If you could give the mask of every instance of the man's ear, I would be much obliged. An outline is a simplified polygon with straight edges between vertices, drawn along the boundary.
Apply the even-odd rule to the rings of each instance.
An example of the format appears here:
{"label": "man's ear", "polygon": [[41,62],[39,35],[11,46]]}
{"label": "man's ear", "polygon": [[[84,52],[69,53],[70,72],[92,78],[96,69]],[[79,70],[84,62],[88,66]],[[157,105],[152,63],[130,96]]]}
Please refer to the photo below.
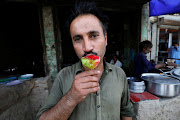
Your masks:
{"label": "man's ear", "polygon": [[142,51],[145,51],[147,49],[145,48],[144,47]]}
{"label": "man's ear", "polygon": [[106,45],[107,47],[107,33],[105,33],[104,35],[105,37]]}

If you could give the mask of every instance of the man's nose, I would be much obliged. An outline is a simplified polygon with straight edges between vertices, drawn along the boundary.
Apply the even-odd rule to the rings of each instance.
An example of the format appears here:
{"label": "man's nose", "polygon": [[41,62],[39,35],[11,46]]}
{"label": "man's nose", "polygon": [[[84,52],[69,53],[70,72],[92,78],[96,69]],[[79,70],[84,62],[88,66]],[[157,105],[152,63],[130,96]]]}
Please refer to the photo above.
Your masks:
{"label": "man's nose", "polygon": [[93,50],[93,46],[91,40],[87,39],[84,39],[83,44],[83,50],[84,52],[88,52]]}

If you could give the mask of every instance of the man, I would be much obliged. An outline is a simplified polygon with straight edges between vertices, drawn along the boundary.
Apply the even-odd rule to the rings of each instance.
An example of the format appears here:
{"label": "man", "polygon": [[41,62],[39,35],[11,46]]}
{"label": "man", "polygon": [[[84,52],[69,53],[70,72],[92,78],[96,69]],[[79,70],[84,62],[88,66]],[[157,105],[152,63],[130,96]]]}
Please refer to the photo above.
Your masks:
{"label": "man", "polygon": [[113,54],[113,58],[110,62],[110,64],[117,65],[115,66],[122,67],[122,64],[118,59],[116,54]]}
{"label": "man", "polygon": [[57,78],[54,83],[49,96],[46,101],[45,105],[41,108],[38,114],[37,119],[44,120],[104,120],[132,120],[132,116],[134,115],[132,103],[130,101],[127,81],[124,73],[122,69],[111,65],[103,61],[103,57],[105,53],[107,44],[107,24],[106,19],[96,7],[94,3],[87,3],[83,2],[76,5],[75,7],[75,11],[72,16],[70,22],[70,33],[74,49],[80,60],[84,56],[91,54],[97,54],[101,59],[99,64],[93,71],[83,65],[79,62],[71,66],[67,67],[63,69],[58,73]]}
{"label": "man", "polygon": [[[175,58],[175,62],[176,64],[180,64],[180,52],[180,48],[176,42],[174,45],[174,47],[173,45],[170,49],[170,58]],[[179,60],[177,60],[178,58]]]}
{"label": "man", "polygon": [[146,54],[147,54],[152,51],[151,50],[151,49],[153,46],[151,42],[147,40],[143,41],[140,44],[139,49],[140,53],[136,55],[134,62],[135,68],[135,76],[138,77],[143,73],[148,73],[149,71],[153,71],[153,70],[161,68],[168,65],[171,66],[177,67],[177,64],[171,62],[165,63],[161,63],[157,64],[149,62],[147,59]]}

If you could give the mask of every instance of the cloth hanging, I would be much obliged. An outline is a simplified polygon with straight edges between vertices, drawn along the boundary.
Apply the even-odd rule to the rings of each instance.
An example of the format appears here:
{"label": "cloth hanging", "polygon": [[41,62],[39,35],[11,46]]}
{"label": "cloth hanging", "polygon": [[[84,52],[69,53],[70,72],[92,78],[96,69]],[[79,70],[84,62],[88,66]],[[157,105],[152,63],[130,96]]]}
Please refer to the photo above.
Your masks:
{"label": "cloth hanging", "polygon": [[152,0],[149,2],[149,6],[150,16],[156,16],[169,14],[180,13],[180,0]]}

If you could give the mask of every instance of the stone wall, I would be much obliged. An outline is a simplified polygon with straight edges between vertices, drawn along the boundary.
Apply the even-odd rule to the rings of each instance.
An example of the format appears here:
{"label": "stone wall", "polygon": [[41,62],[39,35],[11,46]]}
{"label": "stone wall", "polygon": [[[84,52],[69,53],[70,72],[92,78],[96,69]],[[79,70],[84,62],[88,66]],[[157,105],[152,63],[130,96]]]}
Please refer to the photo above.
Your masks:
{"label": "stone wall", "polygon": [[4,113],[0,114],[0,120],[34,120],[36,119],[32,119],[30,105],[29,101],[29,97],[30,96],[26,97],[20,100],[16,103],[14,104],[10,107],[4,111],[2,112]]}
{"label": "stone wall", "polygon": [[141,101],[137,103],[134,103],[134,109],[135,107],[136,116],[132,119],[135,120],[179,120],[180,118],[180,94],[179,96],[171,98],[161,98],[158,100],[149,100]]}
{"label": "stone wall", "polygon": [[26,81],[20,84],[12,86],[7,86],[1,85],[0,88],[0,120],[31,120],[31,114],[28,113],[31,113],[30,108],[29,99],[29,95],[31,91],[34,86],[35,82],[35,79],[31,79],[31,80]]}
{"label": "stone wall", "polygon": [[48,95],[52,84],[52,80],[51,77],[47,76],[48,77],[36,78],[32,79],[24,82],[20,84],[12,86],[8,86],[0,85],[0,120],[34,120],[36,119],[36,115],[38,111],[44,102]]}
{"label": "stone wall", "polygon": [[52,82],[53,82],[51,78],[51,77],[48,76],[44,78],[38,78],[35,82],[34,88],[32,90],[30,94],[30,99],[31,113],[32,113],[31,115],[33,120],[35,120],[37,114],[40,108],[41,108],[49,94],[50,88],[51,90]]}

